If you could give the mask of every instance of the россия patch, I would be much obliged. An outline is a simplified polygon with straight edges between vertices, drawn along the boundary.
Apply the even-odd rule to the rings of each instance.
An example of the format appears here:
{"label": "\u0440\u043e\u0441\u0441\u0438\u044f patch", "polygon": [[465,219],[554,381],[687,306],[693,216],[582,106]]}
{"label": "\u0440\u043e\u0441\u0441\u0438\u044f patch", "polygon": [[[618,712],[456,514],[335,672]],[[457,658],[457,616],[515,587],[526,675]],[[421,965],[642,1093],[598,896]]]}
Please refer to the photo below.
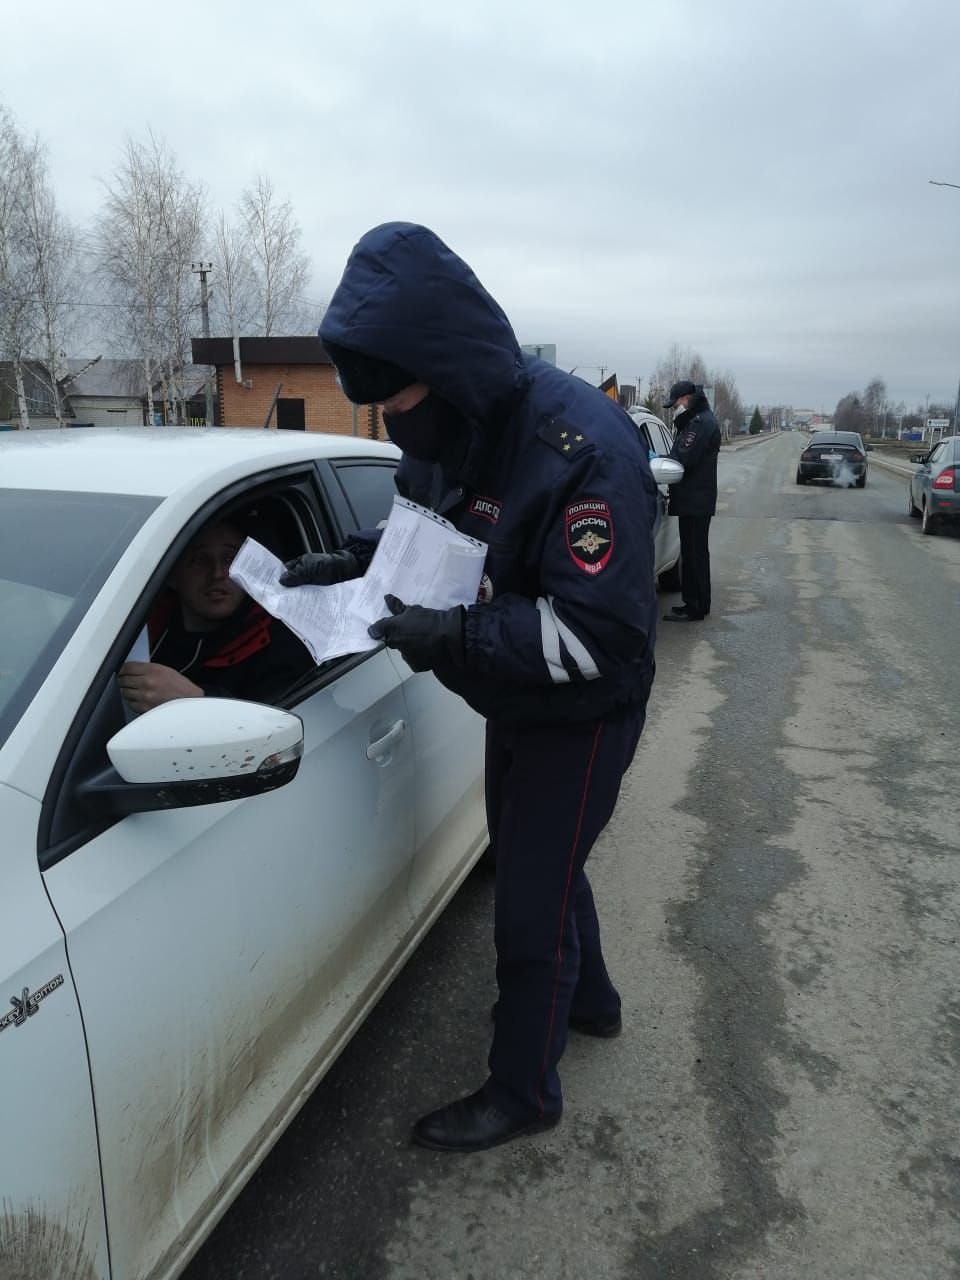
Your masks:
{"label": "\u0440\u043e\u0441\u0441\u0438\u044f patch", "polygon": [[584,499],[567,506],[565,511],[566,541],[572,558],[580,569],[590,575],[596,575],[606,566],[612,554],[614,537],[612,519],[607,503],[599,499]]}

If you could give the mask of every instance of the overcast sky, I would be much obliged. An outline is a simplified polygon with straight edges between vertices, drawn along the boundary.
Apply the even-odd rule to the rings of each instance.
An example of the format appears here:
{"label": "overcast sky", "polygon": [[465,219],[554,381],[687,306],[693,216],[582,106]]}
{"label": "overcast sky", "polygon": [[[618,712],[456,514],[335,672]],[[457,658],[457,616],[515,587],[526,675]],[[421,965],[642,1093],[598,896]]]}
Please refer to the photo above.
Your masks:
{"label": "overcast sky", "polygon": [[960,190],[928,185],[931,178],[960,184],[960,4],[955,0],[670,0],[403,0],[170,1],[145,7],[109,0],[48,0],[4,19],[5,43],[22,51],[5,59],[0,94],[25,129],[47,140],[52,178],[66,213],[89,225],[127,133],[163,135],[190,176],[205,183],[213,207],[230,206],[259,170],[293,203],[314,268],[311,297],[329,298],[352,244],[368,227],[393,218],[425,222],[467,260],[507,311],[522,342],[556,342],[559,363],[599,382],[601,365],[627,383],[646,375],[674,342],[701,352],[709,367],[733,372],[744,400],[832,410],[840,395],[882,375],[892,400],[954,402],[960,377]]}

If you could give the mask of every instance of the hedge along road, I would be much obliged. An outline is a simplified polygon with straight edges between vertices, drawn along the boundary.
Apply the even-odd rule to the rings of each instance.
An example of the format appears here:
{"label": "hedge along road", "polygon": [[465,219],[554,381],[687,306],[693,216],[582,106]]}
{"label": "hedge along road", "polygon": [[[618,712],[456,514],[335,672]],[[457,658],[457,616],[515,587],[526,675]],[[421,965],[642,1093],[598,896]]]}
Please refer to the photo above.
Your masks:
{"label": "hedge along road", "polygon": [[960,1122],[955,1075],[960,1064],[958,795],[960,536],[925,539],[905,514],[905,480],[872,466],[864,491],[793,483],[802,437],[785,433],[759,447],[721,453],[720,508],[712,529],[714,613],[703,625],[660,628],[657,678],[644,737],[615,815],[591,859],[609,963],[624,997],[624,1034],[612,1042],[572,1036],[562,1065],[566,1112],[558,1129],[478,1156],[449,1156],[408,1146],[409,1126],[419,1113],[476,1087],[484,1076],[493,998],[492,878],[479,868],[187,1272],[189,1278],[302,1277],[475,1280],[687,1277],[691,1280],[944,1277],[960,1270]]}

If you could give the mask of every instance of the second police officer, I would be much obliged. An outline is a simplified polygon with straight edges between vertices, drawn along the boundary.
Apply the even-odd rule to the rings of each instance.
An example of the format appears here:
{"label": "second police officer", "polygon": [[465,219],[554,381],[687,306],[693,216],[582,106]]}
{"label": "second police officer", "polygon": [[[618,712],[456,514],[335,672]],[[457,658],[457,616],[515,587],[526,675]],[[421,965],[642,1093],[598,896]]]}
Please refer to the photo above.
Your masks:
{"label": "second police officer", "polygon": [[[386,431],[402,451],[397,488],[489,545],[479,603],[466,608],[427,609],[387,597],[390,614],[370,629],[417,671],[429,670],[487,719],[486,797],[489,834],[496,860],[495,935],[499,995],[487,1079],[477,1091],[419,1119],[413,1139],[428,1147],[465,1152],[486,1148],[556,1124],[563,1108],[558,1067],[569,1030],[609,1037],[621,1029],[621,999],[605,968],[596,910],[583,864],[613,811],[622,777],[636,750],[653,677],[656,603],[652,534],[657,494],[636,428],[616,404],[588,384],[522,352],[507,317],[468,266],[431,231],[417,224],[393,223],[374,228],[355,246],[319,330],[346,394],[355,404],[382,403]],[[362,573],[372,554],[373,542],[355,538],[339,553],[302,557],[288,566],[287,584],[339,581]]]}
{"label": "second police officer", "polygon": [[718,457],[721,440],[720,429],[702,387],[688,380],[673,384],[663,405],[674,410],[675,439],[670,455],[684,466],[683,479],[670,487],[669,513],[678,517],[681,552],[681,592],[683,602],[663,618],[670,622],[699,622],[711,612],[711,589],[709,542],[709,525],[716,510]]}

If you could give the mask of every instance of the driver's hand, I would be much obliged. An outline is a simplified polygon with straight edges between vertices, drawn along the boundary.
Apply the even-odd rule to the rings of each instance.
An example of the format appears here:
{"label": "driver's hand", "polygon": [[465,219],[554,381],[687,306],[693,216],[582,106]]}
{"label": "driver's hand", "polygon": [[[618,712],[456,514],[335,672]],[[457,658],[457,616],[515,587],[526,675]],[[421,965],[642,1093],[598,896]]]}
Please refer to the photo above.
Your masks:
{"label": "driver's hand", "polygon": [[175,699],[204,696],[204,690],[173,669],[164,665],[150,662],[128,661],[120,669],[118,676],[121,691],[128,706],[138,714]]}

